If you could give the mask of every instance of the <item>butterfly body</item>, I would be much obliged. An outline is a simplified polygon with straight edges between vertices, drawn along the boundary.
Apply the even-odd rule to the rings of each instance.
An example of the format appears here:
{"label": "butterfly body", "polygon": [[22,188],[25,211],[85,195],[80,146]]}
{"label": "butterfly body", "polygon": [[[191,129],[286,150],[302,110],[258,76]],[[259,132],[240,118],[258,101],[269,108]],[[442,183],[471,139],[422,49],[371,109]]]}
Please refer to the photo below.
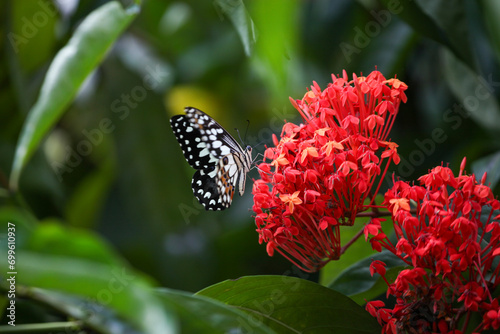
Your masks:
{"label": "butterfly body", "polygon": [[242,148],[234,138],[220,125],[212,118],[200,110],[190,107],[185,107],[185,115],[175,115],[170,120],[173,131],[186,159],[190,166],[196,169],[192,182],[193,193],[206,210],[224,210],[231,205],[236,185],[238,185],[240,195],[244,195],[246,175],[252,165],[251,147]]}

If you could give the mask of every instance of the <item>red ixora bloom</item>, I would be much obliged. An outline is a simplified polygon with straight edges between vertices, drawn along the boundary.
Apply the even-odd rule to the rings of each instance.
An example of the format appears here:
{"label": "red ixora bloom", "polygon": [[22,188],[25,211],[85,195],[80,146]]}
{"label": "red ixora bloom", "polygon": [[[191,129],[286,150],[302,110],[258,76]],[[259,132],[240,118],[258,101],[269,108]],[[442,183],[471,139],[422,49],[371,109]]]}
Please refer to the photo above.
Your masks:
{"label": "red ixora bloom", "polygon": [[[392,309],[386,309],[380,301],[368,304],[367,308],[372,315],[376,316],[386,333],[412,332],[409,331],[441,333],[473,331],[478,332],[489,328],[500,329],[500,311],[498,298],[491,295],[500,283],[500,268],[496,256],[500,254],[500,215],[495,215],[495,210],[500,209],[500,202],[494,197],[490,188],[484,184],[486,176],[478,183],[474,175],[464,175],[465,158],[457,178],[448,167],[439,166],[432,169],[430,173],[419,178],[421,186],[410,186],[407,182],[398,181],[385,195],[385,202],[392,214],[397,243],[394,245],[381,230],[379,222],[367,225],[365,236],[372,235],[370,241],[374,249],[380,250],[385,248],[406,262],[410,267],[400,272],[395,281],[389,285],[388,294],[396,297],[396,306]],[[476,328],[466,329],[471,315],[478,312],[483,320]],[[462,316],[468,320],[459,322]],[[375,267],[380,268],[380,262]]]}
{"label": "red ixora bloom", "polygon": [[[372,199],[365,201],[367,197],[377,192],[381,182],[391,162],[399,163],[396,143],[386,141],[401,102],[406,102],[406,84],[396,79],[386,79],[379,71],[374,71],[366,77],[353,75],[353,80],[348,80],[345,70],[342,77],[331,76],[333,81],[322,91],[315,81],[302,100],[289,100],[303,117],[304,124],[285,123],[279,140],[273,135],[274,147],[267,148],[264,155],[264,162],[259,165],[260,178],[254,182],[253,191],[257,230],[260,235],[259,242],[267,242],[267,252],[271,257],[276,250],[303,270],[312,272],[318,270],[331,259],[338,259],[340,255],[339,225],[353,225],[357,213],[373,206]],[[370,192],[375,184],[377,190]]]}

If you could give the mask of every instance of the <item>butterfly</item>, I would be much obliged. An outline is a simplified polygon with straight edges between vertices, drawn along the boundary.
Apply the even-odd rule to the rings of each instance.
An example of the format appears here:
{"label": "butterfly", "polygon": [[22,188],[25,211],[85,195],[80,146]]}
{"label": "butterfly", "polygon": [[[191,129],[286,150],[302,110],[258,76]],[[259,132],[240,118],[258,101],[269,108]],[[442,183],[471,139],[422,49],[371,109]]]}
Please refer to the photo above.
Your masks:
{"label": "butterfly", "polygon": [[239,144],[224,128],[211,117],[202,111],[192,107],[185,107],[185,115],[175,115],[170,120],[172,129],[187,161],[196,171],[192,180],[192,189],[195,196],[206,210],[223,210],[229,208],[232,202],[236,185],[238,185],[240,197],[244,194],[246,175],[250,170],[252,162],[252,146],[247,146],[244,150]]}

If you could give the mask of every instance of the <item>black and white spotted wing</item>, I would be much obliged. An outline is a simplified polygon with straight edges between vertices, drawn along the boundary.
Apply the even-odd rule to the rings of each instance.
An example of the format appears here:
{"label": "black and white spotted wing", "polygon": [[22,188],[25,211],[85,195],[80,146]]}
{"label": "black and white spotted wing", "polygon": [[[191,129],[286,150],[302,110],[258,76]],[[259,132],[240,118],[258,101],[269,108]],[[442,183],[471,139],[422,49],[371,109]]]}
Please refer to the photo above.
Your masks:
{"label": "black and white spotted wing", "polygon": [[244,151],[236,140],[220,125],[212,118],[200,110],[187,106],[184,111],[186,115],[176,115],[171,118],[170,123],[178,142],[189,165],[197,170],[192,178],[192,187],[194,195],[206,210],[223,210],[230,207],[236,185],[238,184],[240,196],[244,194],[246,175],[250,169],[252,161],[251,153],[252,149],[248,145]]}

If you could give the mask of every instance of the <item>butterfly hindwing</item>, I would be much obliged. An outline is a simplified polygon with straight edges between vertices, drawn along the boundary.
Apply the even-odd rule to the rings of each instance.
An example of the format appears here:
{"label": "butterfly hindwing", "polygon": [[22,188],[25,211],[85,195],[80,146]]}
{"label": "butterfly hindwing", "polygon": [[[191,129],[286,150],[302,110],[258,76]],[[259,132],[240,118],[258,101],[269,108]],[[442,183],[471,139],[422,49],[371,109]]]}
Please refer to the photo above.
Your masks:
{"label": "butterfly hindwing", "polygon": [[198,200],[205,208],[207,210],[220,210],[221,208],[220,204],[218,201],[220,197],[218,188],[216,183],[216,179],[210,176],[210,169],[202,169],[196,171],[193,177],[192,182],[192,189],[195,196]]}

